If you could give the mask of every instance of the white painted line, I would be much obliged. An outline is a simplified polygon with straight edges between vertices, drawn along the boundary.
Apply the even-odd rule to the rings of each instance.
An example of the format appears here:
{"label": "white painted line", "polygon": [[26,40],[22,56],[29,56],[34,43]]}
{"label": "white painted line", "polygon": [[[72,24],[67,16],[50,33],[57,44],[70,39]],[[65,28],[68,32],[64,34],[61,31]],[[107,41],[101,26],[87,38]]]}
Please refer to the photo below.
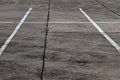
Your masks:
{"label": "white painted line", "polygon": [[5,42],[0,49],[0,57],[1,55],[8,45],[13,38],[16,34],[22,25],[29,14],[31,12],[32,8],[29,8],[29,9],[21,20],[17,26],[14,30],[13,32],[8,38]]}
{"label": "white painted line", "polygon": [[[73,23],[78,24],[83,24],[81,23],[85,24],[83,23],[88,23],[88,24],[92,22],[49,22],[49,24],[57,24],[55,23],[62,24],[75,24]],[[120,22],[95,22],[95,23],[108,24],[115,24],[120,23]],[[47,22],[22,22],[24,23],[28,23],[33,24],[31,23],[38,24],[42,24]],[[18,22],[0,22],[0,24],[4,24],[11,23],[11,24],[16,23],[20,23]]]}
{"label": "white painted line", "polygon": [[118,52],[120,52],[120,46],[113,40],[111,40],[113,39],[109,37],[100,27],[100,26],[97,25],[85,12],[80,8],[79,9],[84,15],[94,26],[106,39],[115,47]]}
{"label": "white painted line", "polygon": [[[16,22],[0,22],[1,24],[16,23]],[[18,23],[18,22],[17,23]]]}
{"label": "white painted line", "polygon": [[[64,24],[69,23],[73,23],[71,24],[75,23],[79,24],[84,23],[92,23],[90,22],[48,22],[51,23],[63,23],[61,24],[66,23]],[[120,22],[95,22],[98,23],[120,23]]]}

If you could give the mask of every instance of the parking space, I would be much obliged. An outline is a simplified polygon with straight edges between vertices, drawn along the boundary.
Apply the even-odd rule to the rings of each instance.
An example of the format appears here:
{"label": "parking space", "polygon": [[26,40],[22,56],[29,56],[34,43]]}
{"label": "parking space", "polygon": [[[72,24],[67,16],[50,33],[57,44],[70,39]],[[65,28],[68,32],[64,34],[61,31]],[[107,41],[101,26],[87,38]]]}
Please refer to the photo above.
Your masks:
{"label": "parking space", "polygon": [[[115,74],[111,73],[109,73],[109,69],[115,69],[116,71],[116,68],[110,66],[119,66],[118,63],[120,62],[119,55],[119,54],[111,44],[98,32],[97,31],[91,24],[85,25],[87,24],[75,25],[76,24],[69,25],[65,25],[61,24],[63,25],[53,25],[57,28],[51,27],[50,26],[50,31],[48,37],[48,42],[46,63],[45,70],[45,80],[52,80],[50,79],[59,80],[64,80],[68,79],[72,80],[73,79],[77,80],[81,79],[85,80],[89,79],[94,80],[100,79],[101,80],[111,79],[110,76]],[[65,27],[60,27],[60,26],[64,26]],[[69,26],[69,29],[66,27]],[[116,76],[118,76],[117,74]]]}
{"label": "parking space", "polygon": [[[74,24],[69,23],[65,24],[59,23],[57,24],[49,24],[49,29],[47,50],[46,55],[45,72],[45,76],[44,80],[104,80],[111,79],[111,80],[120,78],[119,77],[119,75],[115,73],[112,73],[112,71],[116,72],[115,71],[119,69],[118,64],[120,61],[119,57],[119,52],[102,36],[97,30],[92,23],[90,23],[84,24],[86,23]],[[79,10],[80,7],[82,7],[85,11],[96,23],[96,21],[100,22],[109,21],[115,20],[113,21],[120,21],[117,19],[111,18],[111,16],[110,15],[114,16],[114,14],[110,13],[108,13],[111,15],[106,14],[104,14],[104,9],[100,5],[96,5],[98,6],[98,10],[95,5],[98,4],[94,1],[90,1],[86,0],[85,1],[81,1],[79,6],[76,4],[66,0],[66,2],[61,0],[62,1],[51,1],[52,7],[51,6],[51,11],[50,22],[55,21],[62,22],[60,21],[69,22],[89,22],[86,18]],[[84,6],[87,2],[89,5]],[[71,5],[76,5],[76,7],[74,6]],[[90,7],[91,5],[92,7],[92,8]],[[61,8],[65,7],[64,8],[64,9]],[[58,7],[53,7],[56,6]],[[111,71],[108,70],[113,70]],[[56,10],[56,14],[55,12]]]}
{"label": "parking space", "polygon": [[[25,23],[25,25],[23,19],[20,23],[20,21],[28,10],[30,8],[32,8],[32,10],[28,16],[26,14],[26,19],[24,16],[24,20],[27,22],[38,22],[43,21],[41,22],[46,22],[47,14],[47,7],[48,1],[34,0],[29,1],[19,0],[1,0],[0,5],[1,3],[0,12],[1,10],[0,15],[1,16],[0,23],[0,31],[1,35],[0,42],[0,46],[4,45],[2,44],[7,45],[7,47],[4,52],[3,51],[0,60],[0,80],[39,80],[41,70],[42,62],[42,58],[44,45],[45,31],[46,25],[45,23],[39,24],[33,24]],[[12,33],[15,33],[15,35],[8,45],[6,44],[4,44],[5,42]],[[18,31],[17,33],[13,32],[16,27],[17,27],[20,26]],[[22,23],[23,20],[23,25]],[[19,25],[22,24],[21,26]],[[16,30],[17,32],[17,29]]]}

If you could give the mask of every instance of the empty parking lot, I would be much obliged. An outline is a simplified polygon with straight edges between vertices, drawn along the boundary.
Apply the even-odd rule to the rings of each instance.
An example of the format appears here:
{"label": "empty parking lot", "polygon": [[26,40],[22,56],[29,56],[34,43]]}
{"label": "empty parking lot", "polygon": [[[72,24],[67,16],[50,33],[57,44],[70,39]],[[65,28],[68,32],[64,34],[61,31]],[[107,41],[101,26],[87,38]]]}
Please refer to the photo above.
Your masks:
{"label": "empty parking lot", "polygon": [[0,0],[0,80],[120,80],[120,46],[119,48],[120,42],[120,9],[119,11],[120,5],[120,1],[118,0],[60,0],[8,0]]}

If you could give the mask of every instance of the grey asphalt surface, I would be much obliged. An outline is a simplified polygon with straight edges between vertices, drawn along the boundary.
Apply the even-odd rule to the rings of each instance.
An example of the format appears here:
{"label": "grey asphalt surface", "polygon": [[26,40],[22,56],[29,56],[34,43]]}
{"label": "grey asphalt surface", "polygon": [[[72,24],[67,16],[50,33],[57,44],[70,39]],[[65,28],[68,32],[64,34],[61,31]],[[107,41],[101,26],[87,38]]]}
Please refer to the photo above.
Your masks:
{"label": "grey asphalt surface", "polygon": [[[78,9],[81,8],[96,22],[120,22],[120,16],[116,15],[120,13],[119,9],[120,5],[120,0],[98,0],[103,4],[106,6],[106,7],[100,4],[95,0],[57,0],[51,0],[50,11],[50,18],[49,22],[54,22],[48,24],[47,44],[44,71],[43,80],[119,80],[120,78],[119,73],[120,75],[120,53],[101,35],[95,28],[91,23],[53,23],[56,22],[89,22],[83,14]],[[0,80],[40,80],[43,62],[42,63],[43,58],[44,44],[46,30],[46,26],[48,7],[48,0],[28,0],[30,1],[24,0],[0,0],[0,22],[19,22],[30,7],[34,8],[33,9],[30,14],[27,18],[25,22],[45,22],[43,23],[24,23],[3,53],[0,57]],[[120,38],[119,36],[120,32],[119,23],[99,23],[98,25],[114,40],[120,45]],[[17,23],[0,23],[0,46],[2,46],[5,41],[16,27]],[[107,7],[111,9],[109,10],[105,8]],[[111,12],[112,9],[115,13]]]}

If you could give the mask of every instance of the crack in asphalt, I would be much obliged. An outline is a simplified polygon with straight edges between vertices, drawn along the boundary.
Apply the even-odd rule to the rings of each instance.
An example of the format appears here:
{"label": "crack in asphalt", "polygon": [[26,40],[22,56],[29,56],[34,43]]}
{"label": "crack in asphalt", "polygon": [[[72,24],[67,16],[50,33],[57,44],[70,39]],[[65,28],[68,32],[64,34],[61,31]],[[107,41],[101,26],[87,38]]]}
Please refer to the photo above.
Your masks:
{"label": "crack in asphalt", "polygon": [[118,16],[120,16],[120,14],[112,10],[102,3],[100,1],[96,0],[96,2],[97,2],[109,11],[117,15]]}
{"label": "crack in asphalt", "polygon": [[43,53],[42,66],[42,70],[40,75],[39,76],[41,80],[43,80],[44,74],[45,63],[46,53],[47,43],[48,31],[48,27],[50,14],[50,2],[52,1],[49,0],[48,3],[48,11],[47,16],[46,29],[44,42],[44,49]]}

